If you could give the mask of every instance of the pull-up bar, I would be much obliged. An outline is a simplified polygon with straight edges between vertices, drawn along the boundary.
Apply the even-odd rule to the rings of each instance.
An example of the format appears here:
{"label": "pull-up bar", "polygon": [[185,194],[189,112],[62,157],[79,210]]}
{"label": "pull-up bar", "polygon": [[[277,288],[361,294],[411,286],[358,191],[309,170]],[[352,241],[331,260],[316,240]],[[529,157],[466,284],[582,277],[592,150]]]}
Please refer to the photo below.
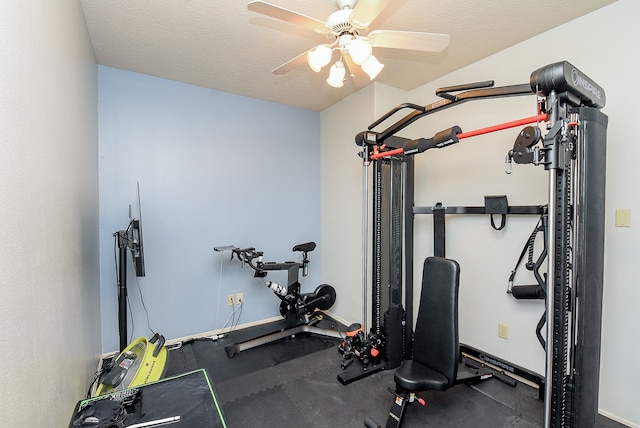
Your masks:
{"label": "pull-up bar", "polygon": [[441,148],[458,142],[462,139],[525,125],[545,121],[547,118],[546,112],[538,115],[512,121],[463,133],[458,125],[438,133],[433,137],[428,139],[422,138],[415,140],[408,141],[400,148],[383,152],[374,153],[371,157],[372,160],[400,154],[411,155],[411,154],[420,153],[432,148]]}

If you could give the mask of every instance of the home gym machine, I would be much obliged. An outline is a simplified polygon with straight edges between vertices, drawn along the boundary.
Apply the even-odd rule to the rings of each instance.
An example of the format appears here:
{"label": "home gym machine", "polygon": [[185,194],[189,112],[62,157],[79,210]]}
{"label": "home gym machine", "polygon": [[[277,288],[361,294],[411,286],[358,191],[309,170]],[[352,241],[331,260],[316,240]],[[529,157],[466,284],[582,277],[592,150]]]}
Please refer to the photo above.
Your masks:
{"label": "home gym machine", "polygon": [[268,280],[266,284],[280,300],[280,314],[285,318],[285,327],[280,330],[245,341],[225,346],[225,350],[229,358],[242,351],[284,338],[294,336],[299,333],[310,333],[338,338],[343,336],[340,332],[316,327],[318,319],[313,316],[315,311],[321,311],[329,309],[335,303],[336,293],[334,288],[327,284],[320,284],[313,293],[301,293],[301,288],[299,280],[299,271],[304,276],[308,275],[309,263],[308,253],[314,250],[316,246],[315,242],[307,242],[293,247],[292,251],[302,253],[302,262],[287,261],[279,263],[275,262],[263,262],[263,252],[257,250],[253,247],[246,248],[228,247],[215,247],[215,251],[223,251],[228,249],[232,251],[232,260],[235,256],[244,265],[248,265],[254,272],[254,277],[263,278],[271,271],[287,271],[287,283],[286,287]]}
{"label": "home gym machine", "polygon": [[[504,228],[504,215],[509,214],[540,214],[541,206],[508,207],[505,197],[487,197],[484,207],[445,207],[439,204],[432,208],[413,207],[414,155],[430,149],[446,147],[459,142],[461,138],[479,135],[479,131],[463,133],[457,125],[439,132],[431,138],[409,140],[393,135],[424,115],[470,100],[526,95],[532,95],[528,84],[494,88],[492,80],[439,89],[438,93],[444,100],[423,107],[408,103],[402,104],[387,113],[356,136],[356,142],[362,149],[364,201],[363,214],[363,228],[368,234],[368,166],[373,165],[372,228],[372,305],[371,318],[372,326],[368,334],[360,332],[360,353],[361,367],[353,366],[338,375],[338,380],[345,385],[384,369],[395,369],[412,352],[413,318],[404,314],[413,314],[413,219],[416,214],[434,214],[434,255],[444,256],[444,228],[445,214],[492,214],[498,214],[503,215],[502,224],[494,228]],[[414,111],[382,132],[372,131],[392,116],[406,108]],[[510,128],[537,121],[538,116],[500,125],[484,132]],[[367,313],[367,293],[368,283],[366,271],[363,271],[363,314]],[[363,266],[369,265],[365,254],[369,244],[365,243]],[[374,358],[367,355],[371,350],[382,356]],[[467,91],[454,95],[450,92]],[[381,292],[386,286],[388,293]],[[403,306],[403,283],[405,293]],[[407,252],[403,258],[403,247]]]}
{"label": "home gym machine", "polygon": [[[546,134],[537,126],[525,127],[507,155],[507,167],[513,162],[544,167],[549,174],[548,201],[539,212],[547,223],[544,249],[547,265],[546,275],[541,280],[546,309],[546,367],[544,385],[545,427],[572,427],[595,426],[598,399],[602,309],[606,146],[607,117],[599,110],[605,106],[605,90],[567,61],[563,61],[540,68],[531,74],[529,84],[493,88],[493,81],[443,88],[436,91],[441,100],[425,106],[406,103],[393,109],[356,136],[364,169],[373,164],[372,286],[371,335],[384,335],[385,368],[396,368],[402,359],[411,358],[412,341],[414,216],[427,208],[414,207],[414,154],[458,143],[461,139],[499,130],[533,124],[545,124]],[[410,140],[395,134],[422,117],[467,101],[534,94],[537,98],[538,111],[535,116],[465,133],[458,127],[452,127],[429,138]],[[405,109],[411,110],[408,114],[382,131],[374,130],[393,115]],[[438,215],[434,212],[434,234],[443,229],[437,225],[452,207],[447,207]],[[443,245],[445,239],[434,236],[436,245]],[[363,281],[363,290],[367,284],[366,276]],[[389,293],[381,292],[388,285]],[[404,283],[404,309],[402,296]]]}

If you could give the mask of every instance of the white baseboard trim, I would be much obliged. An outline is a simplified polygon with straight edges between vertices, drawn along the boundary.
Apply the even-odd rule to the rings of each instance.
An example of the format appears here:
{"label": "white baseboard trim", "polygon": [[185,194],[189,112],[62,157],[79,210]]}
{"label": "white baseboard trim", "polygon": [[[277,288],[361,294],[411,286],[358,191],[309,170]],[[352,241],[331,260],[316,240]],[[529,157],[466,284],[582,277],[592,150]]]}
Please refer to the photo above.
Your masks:
{"label": "white baseboard trim", "polygon": [[619,423],[631,428],[640,428],[640,425],[631,422],[617,416],[611,413],[601,409],[598,409],[599,413],[599,414]]}
{"label": "white baseboard trim", "polygon": [[191,339],[210,338],[221,338],[232,332],[260,325],[282,320],[282,316],[278,316],[270,318],[237,325],[234,329],[227,328],[214,330],[203,332],[188,336],[171,339],[166,341],[166,346],[175,345]]}
{"label": "white baseboard trim", "polygon": [[323,311],[326,315],[338,322],[348,327],[349,326],[354,322],[352,322],[348,321],[341,317],[327,310],[328,311]]}

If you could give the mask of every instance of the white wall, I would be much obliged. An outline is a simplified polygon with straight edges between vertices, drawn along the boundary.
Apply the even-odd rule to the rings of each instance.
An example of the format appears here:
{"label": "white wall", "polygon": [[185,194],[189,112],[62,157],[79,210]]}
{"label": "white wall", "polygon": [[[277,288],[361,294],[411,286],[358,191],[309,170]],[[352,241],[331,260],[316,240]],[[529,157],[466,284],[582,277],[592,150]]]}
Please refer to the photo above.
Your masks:
{"label": "white wall", "polygon": [[[635,20],[640,12],[640,5],[630,0],[620,0],[615,3],[412,91],[407,96],[395,95],[387,103],[392,106],[407,100],[423,105],[436,101],[434,92],[437,87],[483,80],[495,79],[497,85],[528,83],[530,73],[539,67],[561,60],[568,60],[601,85],[607,93],[607,106],[602,110],[609,116],[607,174],[605,272],[600,399],[601,411],[629,424],[640,424],[640,409],[634,404],[640,391],[637,376],[630,376],[638,362],[639,346],[634,329],[640,322],[635,305],[640,299],[633,268],[638,252],[637,212],[640,208],[637,190],[633,187],[640,179],[634,164],[640,150],[635,142],[633,125],[640,110],[637,105],[640,89],[634,84],[640,61],[633,51],[633,40],[640,40],[640,31]],[[517,302],[505,294],[507,278],[535,222],[534,218],[510,218],[504,233],[492,231],[488,218],[448,217],[447,253],[461,262],[461,340],[544,374],[544,354],[534,336],[535,325],[543,310],[540,302]],[[447,149],[422,154],[417,163],[417,205],[430,205],[440,201],[448,205],[483,205],[483,195],[507,194],[512,205],[544,203],[546,199],[546,174],[542,168],[516,165],[510,177],[503,173],[504,156],[513,145],[518,129],[470,139]],[[424,118],[400,134],[407,137],[430,136],[442,129],[457,124],[467,131],[535,114],[535,98],[524,97],[490,101],[471,102]],[[354,134],[351,129],[336,130],[335,114],[345,123],[344,114],[362,108],[353,97],[324,111],[322,132],[323,154],[351,156]],[[349,181],[331,182],[325,178],[323,182],[323,207],[350,201],[348,216],[355,230],[359,230],[360,175],[353,171]],[[341,251],[333,259],[355,260],[354,250],[360,246],[359,234],[324,234],[323,245]],[[360,287],[339,289],[339,295],[350,304],[337,307],[338,315],[352,322],[360,321]],[[430,219],[419,219],[416,232],[417,261],[432,252]],[[614,228],[615,208],[629,208],[632,212],[632,228]],[[342,264],[340,275],[354,282],[360,277],[360,263]],[[323,230],[343,227],[339,223],[343,218],[324,216]],[[507,323],[510,328],[510,340],[497,338],[497,322]],[[359,115],[350,128],[362,130],[375,119]],[[523,275],[520,283],[533,283],[532,277]],[[349,168],[359,170],[360,164],[355,158]]]}
{"label": "white wall", "polygon": [[[366,313],[367,319],[363,320],[362,287],[363,243],[362,196],[363,172],[367,177],[367,183],[371,184],[371,167],[363,171],[363,163],[358,154],[362,149],[355,144],[355,135],[381,115],[397,104],[407,92],[385,85],[375,83],[355,93],[348,98],[321,112],[321,164],[322,257],[323,261],[322,282],[332,284],[337,290],[336,304],[330,311],[347,322],[365,322],[369,327],[370,313]],[[365,297],[370,300],[370,292]],[[370,198],[371,189],[367,189]]]}
{"label": "white wall", "polygon": [[29,0],[0,2],[0,173],[0,286],[3,307],[0,312],[0,403],[1,425],[8,427],[59,427],[68,425],[75,402],[85,396],[100,350],[99,275],[98,256],[97,97],[96,65],[80,4],[74,1]]}

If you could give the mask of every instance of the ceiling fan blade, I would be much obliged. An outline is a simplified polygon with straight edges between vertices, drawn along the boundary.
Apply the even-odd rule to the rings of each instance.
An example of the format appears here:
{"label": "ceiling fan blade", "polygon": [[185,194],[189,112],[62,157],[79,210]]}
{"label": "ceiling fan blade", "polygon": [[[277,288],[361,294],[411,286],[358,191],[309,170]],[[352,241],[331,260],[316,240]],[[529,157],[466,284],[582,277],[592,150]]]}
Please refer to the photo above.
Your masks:
{"label": "ceiling fan blade", "polygon": [[386,7],[392,0],[358,0],[358,2],[354,8],[350,18],[351,23],[358,28],[367,28],[371,23]]}
{"label": "ceiling fan blade", "polygon": [[417,32],[382,30],[375,30],[368,34],[368,41],[375,47],[390,48],[412,50],[431,52],[440,52],[448,46],[450,38],[448,34],[444,34]]}
{"label": "ceiling fan blade", "polygon": [[370,83],[371,80],[369,78],[362,70],[359,66],[354,63],[349,55],[345,55],[342,59],[346,65],[349,73],[356,87],[360,88],[365,86]]}
{"label": "ceiling fan blade", "polygon": [[272,73],[278,75],[282,75],[287,73],[295,68],[307,63],[307,50],[305,52],[299,55],[287,62],[272,71]]}
{"label": "ceiling fan blade", "polygon": [[249,2],[247,7],[250,11],[255,12],[305,27],[319,33],[324,33],[330,31],[325,22],[316,19],[263,1],[256,0]]}

